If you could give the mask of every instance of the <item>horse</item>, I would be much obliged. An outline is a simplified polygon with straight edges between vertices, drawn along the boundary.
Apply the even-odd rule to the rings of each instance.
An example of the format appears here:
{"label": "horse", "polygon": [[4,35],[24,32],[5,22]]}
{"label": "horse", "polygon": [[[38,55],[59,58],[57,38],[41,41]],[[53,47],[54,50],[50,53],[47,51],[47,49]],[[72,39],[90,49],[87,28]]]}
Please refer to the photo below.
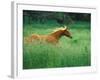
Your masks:
{"label": "horse", "polygon": [[65,36],[71,38],[72,38],[72,36],[67,27],[66,26],[64,27],[55,29],[53,32],[47,35],[46,35],[32,34],[32,35],[26,38],[25,39],[26,42],[32,42],[30,43],[37,41],[41,42],[45,42],[53,44],[55,44],[59,43],[59,39],[63,36]]}

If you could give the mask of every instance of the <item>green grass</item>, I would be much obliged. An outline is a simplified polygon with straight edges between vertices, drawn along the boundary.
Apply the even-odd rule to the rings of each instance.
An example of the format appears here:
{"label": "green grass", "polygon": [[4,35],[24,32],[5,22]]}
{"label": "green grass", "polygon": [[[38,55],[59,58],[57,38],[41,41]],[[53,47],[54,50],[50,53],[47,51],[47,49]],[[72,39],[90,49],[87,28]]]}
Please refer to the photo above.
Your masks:
{"label": "green grass", "polygon": [[[78,22],[71,25],[69,26],[71,26],[70,31],[72,34],[73,38],[72,39],[66,38],[68,37],[63,37],[60,39],[60,43],[56,46],[50,44],[44,43],[28,44],[24,44],[23,47],[23,69],[27,69],[44,68],[48,68],[65,67],[71,67],[90,66],[91,64],[91,52],[90,48],[91,44],[90,46],[91,41],[90,32],[89,23],[83,22]],[[55,29],[58,25],[59,24],[55,24],[49,25],[49,23],[47,24],[38,24],[34,23],[31,25],[25,25],[23,31],[23,36],[25,37],[30,35],[34,33],[41,34],[47,34],[51,33],[53,29]],[[78,27],[81,26],[83,27]]]}

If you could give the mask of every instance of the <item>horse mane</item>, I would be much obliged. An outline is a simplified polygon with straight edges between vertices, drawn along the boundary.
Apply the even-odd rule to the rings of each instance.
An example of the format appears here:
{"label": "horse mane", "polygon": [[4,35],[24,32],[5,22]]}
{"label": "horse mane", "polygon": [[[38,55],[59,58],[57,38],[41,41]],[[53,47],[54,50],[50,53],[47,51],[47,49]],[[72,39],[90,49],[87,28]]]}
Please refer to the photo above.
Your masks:
{"label": "horse mane", "polygon": [[52,31],[52,33],[56,32],[60,30],[65,30],[67,28],[65,27],[59,27],[61,28],[56,28],[56,29]]}

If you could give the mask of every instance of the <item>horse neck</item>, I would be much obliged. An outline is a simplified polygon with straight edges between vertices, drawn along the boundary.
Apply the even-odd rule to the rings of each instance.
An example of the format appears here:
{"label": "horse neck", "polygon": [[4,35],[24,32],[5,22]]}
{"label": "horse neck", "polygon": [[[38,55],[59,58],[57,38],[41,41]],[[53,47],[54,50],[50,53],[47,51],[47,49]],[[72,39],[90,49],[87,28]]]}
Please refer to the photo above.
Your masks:
{"label": "horse neck", "polygon": [[62,31],[57,31],[55,32],[50,34],[50,36],[54,36],[56,39],[60,39],[63,33]]}

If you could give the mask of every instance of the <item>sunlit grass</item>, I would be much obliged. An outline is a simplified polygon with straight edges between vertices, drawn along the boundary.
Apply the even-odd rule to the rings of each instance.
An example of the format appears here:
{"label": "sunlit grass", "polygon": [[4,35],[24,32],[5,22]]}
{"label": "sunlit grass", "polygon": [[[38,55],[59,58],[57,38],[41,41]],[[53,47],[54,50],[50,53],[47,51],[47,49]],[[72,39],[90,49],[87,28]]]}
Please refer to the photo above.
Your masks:
{"label": "sunlit grass", "polygon": [[[90,35],[90,30],[89,28],[82,28],[82,29],[78,27],[77,27],[71,28],[70,30],[72,34],[73,38],[71,39],[70,39],[66,37],[62,37],[60,40],[59,44],[55,46],[56,45],[52,45],[47,43],[40,43],[42,44],[38,43],[34,44],[33,43],[29,44],[24,44],[23,47],[23,68],[26,69],[43,68],[47,68],[64,67],[71,67],[86,66],[90,66],[91,64],[91,56],[90,52],[91,54],[90,45],[91,47],[90,42],[91,44]],[[42,28],[39,28],[35,25],[37,24],[32,24],[34,25],[29,25],[25,26],[23,30],[24,30],[23,35],[25,37],[30,35],[34,33],[41,34],[48,34],[52,32],[52,30],[56,28],[58,26],[56,25],[49,26],[48,24],[42,24],[44,25],[38,24],[38,26]],[[77,23],[78,26],[81,25],[85,26],[85,27],[87,26],[88,27],[88,24],[86,23],[79,23],[79,24]],[[76,27],[76,24],[75,25]],[[53,26],[55,27],[52,27]]]}

